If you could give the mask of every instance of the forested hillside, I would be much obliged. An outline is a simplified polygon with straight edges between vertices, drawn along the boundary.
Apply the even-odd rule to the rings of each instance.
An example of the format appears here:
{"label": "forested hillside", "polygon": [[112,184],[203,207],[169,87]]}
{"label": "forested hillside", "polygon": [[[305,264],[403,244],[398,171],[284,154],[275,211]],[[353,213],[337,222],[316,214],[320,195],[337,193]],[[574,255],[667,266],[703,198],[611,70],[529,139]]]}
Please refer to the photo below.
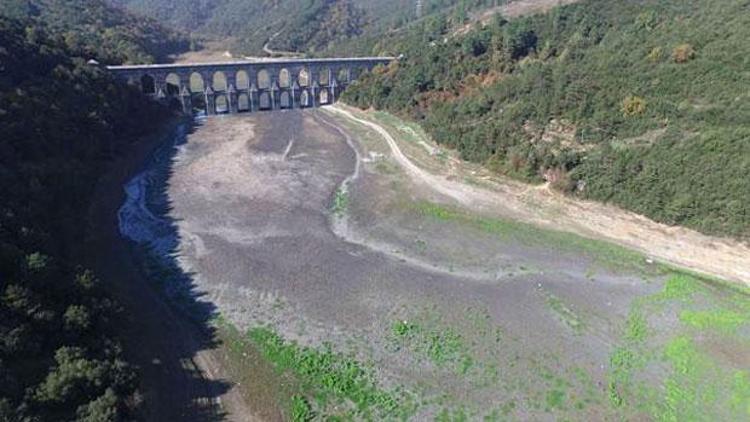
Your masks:
{"label": "forested hillside", "polygon": [[750,238],[750,62],[750,4],[743,0],[710,1],[652,0],[592,0],[559,8],[548,14],[507,21],[500,18],[463,36],[455,36],[444,18],[427,19],[406,35],[397,34],[382,40],[376,51],[393,54],[405,53],[405,59],[362,78],[345,93],[344,100],[362,107],[375,107],[407,116],[421,123],[438,143],[457,149],[464,158],[486,164],[500,173],[533,182],[550,181],[553,186],[570,194],[613,203],[666,223],[683,225],[710,233]]}
{"label": "forested hillside", "polygon": [[32,19],[38,25],[45,25],[51,34],[60,37],[69,51],[80,56],[97,59],[110,64],[129,63],[149,63],[166,60],[166,56],[175,52],[187,50],[190,44],[186,36],[162,26],[152,19],[133,16],[123,10],[111,6],[102,0],[3,0],[0,4],[0,15],[16,19]]}
{"label": "forested hillside", "polygon": [[[64,40],[31,21],[23,23],[0,17],[0,186],[0,364],[0,421],[109,421],[132,419],[132,394],[136,386],[135,370],[123,360],[116,327],[118,307],[94,275],[82,268],[73,260],[80,248],[88,205],[94,184],[109,161],[133,142],[156,127],[167,115],[163,109],[140,95],[138,91],[115,82],[105,70],[87,64],[87,58],[74,55],[93,46],[70,49]],[[104,57],[117,57],[117,52],[104,51]]]}
{"label": "forested hillside", "polygon": [[[113,3],[145,16],[154,17],[175,27],[222,39],[231,38],[230,48],[237,54],[255,55],[263,54],[263,47],[271,37],[270,47],[275,50],[295,51],[319,55],[342,54],[370,54],[375,43],[383,34],[404,28],[419,19],[415,0],[214,0],[108,0]],[[455,19],[466,19],[470,10],[503,4],[507,0],[423,0],[422,17],[446,12]]]}

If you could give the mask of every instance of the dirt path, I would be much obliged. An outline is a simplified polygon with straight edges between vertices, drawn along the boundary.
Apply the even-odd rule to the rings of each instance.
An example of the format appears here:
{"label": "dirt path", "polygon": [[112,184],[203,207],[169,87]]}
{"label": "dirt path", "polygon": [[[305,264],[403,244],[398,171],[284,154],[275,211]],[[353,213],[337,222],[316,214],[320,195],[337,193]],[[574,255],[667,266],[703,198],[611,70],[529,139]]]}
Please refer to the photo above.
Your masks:
{"label": "dirt path", "polygon": [[188,321],[166,304],[150,282],[143,275],[134,261],[130,246],[119,234],[117,212],[124,199],[123,185],[141,166],[147,155],[172,132],[166,131],[152,139],[137,143],[121,159],[108,165],[108,171],[99,181],[89,213],[88,235],[84,245],[86,264],[104,280],[124,309],[127,322],[123,328],[125,352],[129,360],[139,366],[141,375],[142,416],[145,420],[164,421],[216,420],[221,419],[244,421],[256,420],[237,392],[228,382],[222,362],[225,358],[224,352],[214,344],[210,332]]}
{"label": "dirt path", "polygon": [[282,33],[282,31],[278,31],[269,38],[266,42],[263,47],[263,51],[270,56],[294,57],[301,57],[301,53],[286,51],[280,51],[271,49],[270,46],[271,42]]}
{"label": "dirt path", "polygon": [[513,18],[540,13],[544,13],[555,7],[579,2],[581,0],[514,0],[504,5],[489,9],[481,13],[477,20],[485,23],[497,13],[501,13],[503,17],[509,18]]}
{"label": "dirt path", "polygon": [[512,19],[535,14],[545,13],[554,7],[576,3],[582,0],[513,0],[504,5],[492,7],[472,13],[470,17],[469,22],[456,28],[452,33],[454,36],[465,34],[472,30],[476,24],[487,25],[496,15],[500,15],[504,18],[508,19]]}
{"label": "dirt path", "polygon": [[[387,142],[395,159],[414,179],[422,182],[441,194],[451,197],[464,206],[485,213],[501,214],[550,228],[572,232],[588,237],[604,239],[638,250],[659,260],[703,273],[750,285],[750,247],[734,240],[707,236],[692,230],[660,224],[640,215],[611,206],[590,201],[573,200],[547,189],[530,188],[519,183],[507,181],[495,176],[488,180],[489,187],[479,187],[456,181],[462,179],[455,174],[449,179],[443,174],[433,174],[421,168],[405,154],[397,141],[386,128],[351,108],[339,105],[327,109],[334,115],[354,121],[375,131]],[[455,171],[459,174],[466,171],[459,162]]]}

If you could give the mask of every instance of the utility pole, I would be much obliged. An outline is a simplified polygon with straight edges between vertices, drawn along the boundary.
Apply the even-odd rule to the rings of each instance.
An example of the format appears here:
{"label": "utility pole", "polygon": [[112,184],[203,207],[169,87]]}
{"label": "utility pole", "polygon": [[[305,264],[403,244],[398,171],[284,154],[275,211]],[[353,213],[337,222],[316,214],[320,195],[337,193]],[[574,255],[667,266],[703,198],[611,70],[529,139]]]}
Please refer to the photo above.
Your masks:
{"label": "utility pole", "polygon": [[416,16],[418,19],[422,17],[423,11],[423,0],[416,0]]}

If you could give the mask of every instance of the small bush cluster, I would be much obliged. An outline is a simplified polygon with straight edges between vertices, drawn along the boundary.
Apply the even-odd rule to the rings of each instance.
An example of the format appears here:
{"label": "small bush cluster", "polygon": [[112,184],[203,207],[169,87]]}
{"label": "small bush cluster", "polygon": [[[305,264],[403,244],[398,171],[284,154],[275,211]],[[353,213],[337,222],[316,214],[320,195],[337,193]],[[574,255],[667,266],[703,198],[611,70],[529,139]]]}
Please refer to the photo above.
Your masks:
{"label": "small bush cluster", "polygon": [[631,95],[627,97],[623,100],[621,110],[624,116],[628,117],[635,116],[643,114],[646,110],[647,102],[641,97]]}
{"label": "small bush cluster", "polygon": [[695,58],[696,53],[692,45],[685,43],[687,44],[681,44],[677,46],[673,49],[672,56],[673,60],[677,63],[685,63]]}

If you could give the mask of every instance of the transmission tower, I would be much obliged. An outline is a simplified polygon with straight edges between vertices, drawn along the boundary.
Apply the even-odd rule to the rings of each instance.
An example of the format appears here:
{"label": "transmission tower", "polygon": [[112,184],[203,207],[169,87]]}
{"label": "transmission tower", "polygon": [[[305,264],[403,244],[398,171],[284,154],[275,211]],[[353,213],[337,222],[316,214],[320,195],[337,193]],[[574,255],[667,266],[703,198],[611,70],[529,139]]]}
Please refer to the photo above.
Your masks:
{"label": "transmission tower", "polygon": [[421,18],[423,13],[423,0],[416,0],[416,16],[417,18]]}

